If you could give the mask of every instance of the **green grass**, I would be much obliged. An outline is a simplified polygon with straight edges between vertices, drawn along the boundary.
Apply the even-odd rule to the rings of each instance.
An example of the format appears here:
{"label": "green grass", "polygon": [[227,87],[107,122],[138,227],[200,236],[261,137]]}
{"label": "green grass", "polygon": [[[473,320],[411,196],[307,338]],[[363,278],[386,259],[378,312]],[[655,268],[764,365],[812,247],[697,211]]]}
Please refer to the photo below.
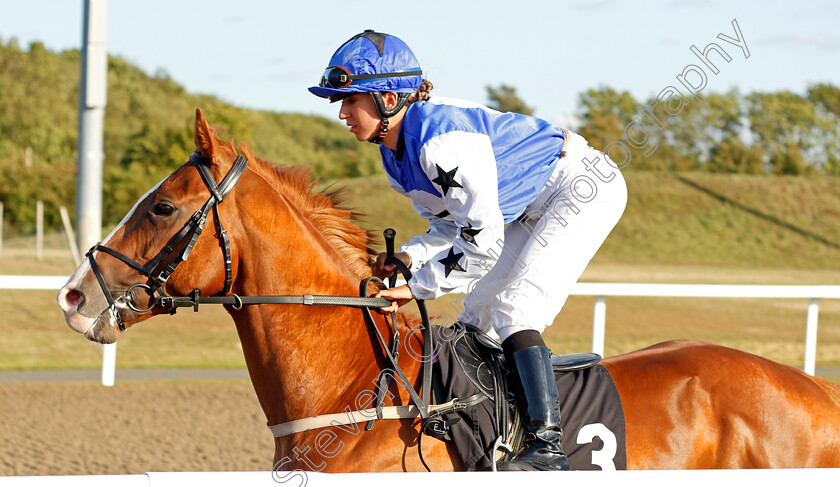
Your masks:
{"label": "green grass", "polygon": [[781,267],[788,269],[840,269],[840,179],[817,179],[763,176],[734,176],[703,174],[672,175],[645,173],[630,173],[628,177],[629,199],[627,211],[612,235],[604,245],[600,257],[624,262],[748,267],[752,268]]}
{"label": "green grass", "polygon": [[[645,173],[627,174],[630,196],[627,212],[583,277],[582,281],[777,284],[837,284],[840,280],[840,181],[819,179],[704,175],[673,176]],[[620,354],[671,338],[693,338],[709,340],[762,355],[787,364],[802,367],[807,300],[735,299],[607,298],[606,355]],[[205,306],[197,313],[182,309],[175,317],[161,316],[135,326],[120,339],[118,350],[119,368],[239,368],[245,365],[233,323],[220,307]],[[67,327],[50,291],[0,291],[0,370],[100,367],[101,357],[99,346],[89,343]],[[426,222],[415,215],[408,201],[389,189],[383,178],[363,178],[333,184],[344,189],[348,204],[367,216],[362,225],[379,235],[387,225],[396,228],[399,242],[426,230]],[[0,258],[0,274],[70,275],[74,267],[62,236],[53,234],[46,239],[51,247],[42,261],[35,260],[31,237],[6,240]],[[544,338],[558,354],[590,350],[593,298],[572,296]],[[821,300],[816,367],[840,368],[840,300]],[[452,296],[443,297],[430,304],[431,312],[451,311]]]}

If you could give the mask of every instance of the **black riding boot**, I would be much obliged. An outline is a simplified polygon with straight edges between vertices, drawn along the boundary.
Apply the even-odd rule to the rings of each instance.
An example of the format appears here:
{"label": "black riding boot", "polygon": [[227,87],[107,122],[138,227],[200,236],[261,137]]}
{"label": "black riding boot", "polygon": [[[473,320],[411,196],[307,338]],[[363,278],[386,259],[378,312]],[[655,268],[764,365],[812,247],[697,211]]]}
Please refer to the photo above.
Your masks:
{"label": "black riding boot", "polygon": [[[516,370],[513,377],[518,380],[521,389],[517,392],[520,407],[524,412],[524,435],[523,448],[513,459],[498,466],[498,470],[516,471],[525,470],[570,470],[569,463],[561,445],[562,433],[560,422],[559,396],[550,360],[550,350],[546,347],[537,345],[509,352],[508,357],[512,356]],[[534,332],[539,339],[543,343],[538,333]],[[527,332],[519,332],[511,337]]]}

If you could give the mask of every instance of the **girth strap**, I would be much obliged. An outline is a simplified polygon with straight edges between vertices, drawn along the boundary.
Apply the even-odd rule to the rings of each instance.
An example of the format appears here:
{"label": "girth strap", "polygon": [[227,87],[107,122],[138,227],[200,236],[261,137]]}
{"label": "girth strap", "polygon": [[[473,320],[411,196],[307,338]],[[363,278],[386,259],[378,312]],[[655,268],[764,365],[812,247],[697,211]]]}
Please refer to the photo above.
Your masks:
{"label": "girth strap", "polygon": [[330,426],[357,424],[373,419],[411,419],[419,417],[420,413],[418,407],[413,406],[388,406],[381,409],[381,418],[377,418],[377,408],[371,408],[355,411],[350,411],[349,405],[343,413],[327,414],[295,420],[275,425],[267,425],[274,437],[281,437],[293,434]]}
{"label": "girth strap", "polygon": [[[304,418],[274,425],[267,425],[274,437],[282,437],[311,430],[332,426],[338,426],[362,423],[374,419],[412,419],[420,417],[420,410],[416,405],[410,406],[385,406],[379,411],[375,408],[369,408],[355,411],[351,411],[349,406],[345,408],[345,412],[321,415],[308,418]],[[436,417],[456,411],[465,409],[486,400],[486,396],[477,394],[462,400],[456,398],[441,405],[431,405],[428,409],[431,417]]]}

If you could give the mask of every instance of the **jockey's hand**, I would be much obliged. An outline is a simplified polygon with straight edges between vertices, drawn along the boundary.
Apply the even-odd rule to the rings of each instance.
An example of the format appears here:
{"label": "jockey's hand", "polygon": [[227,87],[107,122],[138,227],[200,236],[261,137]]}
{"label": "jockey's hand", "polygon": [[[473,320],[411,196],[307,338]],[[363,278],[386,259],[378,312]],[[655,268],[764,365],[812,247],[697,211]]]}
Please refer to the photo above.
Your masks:
{"label": "jockey's hand", "polygon": [[[385,264],[387,253],[384,252],[379,254],[373,267],[373,271],[374,275],[380,278],[384,278],[391,277],[396,269],[396,266],[392,264]],[[412,260],[410,255],[404,252],[394,253],[394,257],[404,263],[410,269]]]}
{"label": "jockey's hand", "polygon": [[381,313],[389,313],[397,311],[397,309],[414,299],[414,297],[408,285],[404,285],[379,291],[374,297],[387,299],[392,301],[391,306],[380,308]]}

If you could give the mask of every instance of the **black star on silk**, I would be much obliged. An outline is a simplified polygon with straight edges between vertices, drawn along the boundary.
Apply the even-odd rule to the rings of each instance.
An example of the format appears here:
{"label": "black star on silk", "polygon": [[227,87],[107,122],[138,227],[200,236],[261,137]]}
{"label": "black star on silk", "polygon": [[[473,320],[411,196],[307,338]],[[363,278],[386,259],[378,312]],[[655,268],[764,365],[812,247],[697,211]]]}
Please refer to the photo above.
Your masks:
{"label": "black star on silk", "polygon": [[461,237],[466,241],[474,245],[477,245],[475,241],[475,236],[483,230],[483,229],[470,227],[463,227],[461,230]]}
{"label": "black star on silk", "polygon": [[436,163],[436,168],[439,175],[431,181],[437,184],[442,188],[444,195],[447,195],[449,189],[453,187],[460,188],[464,187],[458,183],[453,179],[459,167],[455,167],[452,171],[447,172],[438,165]]}
{"label": "black star on silk", "polygon": [[438,261],[443,264],[445,269],[445,275],[447,278],[453,270],[466,271],[458,262],[464,254],[454,252],[454,247],[449,249],[448,256]]}

